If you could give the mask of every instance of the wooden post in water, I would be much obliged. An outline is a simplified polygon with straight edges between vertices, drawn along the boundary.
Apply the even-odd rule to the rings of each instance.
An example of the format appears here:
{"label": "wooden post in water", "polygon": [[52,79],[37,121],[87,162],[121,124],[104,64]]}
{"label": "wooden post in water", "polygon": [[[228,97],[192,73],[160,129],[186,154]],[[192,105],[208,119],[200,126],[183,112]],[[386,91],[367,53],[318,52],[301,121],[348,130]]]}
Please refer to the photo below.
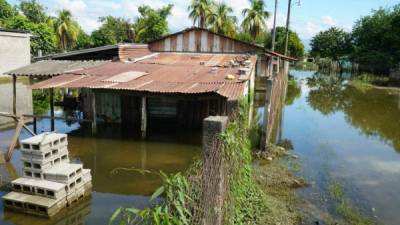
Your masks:
{"label": "wooden post in water", "polygon": [[141,106],[141,135],[142,139],[144,139],[146,138],[147,126],[147,116],[146,97],[142,97]]}
{"label": "wooden post in water", "polygon": [[55,129],[54,113],[54,90],[52,87],[50,90],[50,116],[52,117],[51,120],[51,131],[54,131]]}
{"label": "wooden post in water", "polygon": [[16,110],[17,112],[16,107],[16,83],[17,79],[16,75],[13,75],[13,115],[16,115]]}
{"label": "wooden post in water", "polygon": [[91,96],[91,104],[92,120],[92,134],[96,134],[97,132],[97,121],[96,104],[96,100],[95,93],[92,89],[90,92]]}
{"label": "wooden post in water", "polygon": [[36,135],[37,133],[37,119],[35,116],[33,119],[33,130]]}

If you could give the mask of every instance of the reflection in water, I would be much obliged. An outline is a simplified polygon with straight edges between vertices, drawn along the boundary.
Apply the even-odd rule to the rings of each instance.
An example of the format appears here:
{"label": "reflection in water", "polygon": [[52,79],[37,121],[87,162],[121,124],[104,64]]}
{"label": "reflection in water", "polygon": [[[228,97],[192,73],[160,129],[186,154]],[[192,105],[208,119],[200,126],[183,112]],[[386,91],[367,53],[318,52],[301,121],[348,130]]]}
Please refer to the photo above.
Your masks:
{"label": "reflection in water", "polygon": [[[307,204],[302,205],[303,209],[311,214],[312,219],[326,220],[328,214],[337,215],[335,210],[330,201],[328,188],[332,181],[339,181],[344,185],[345,197],[350,198],[354,206],[364,214],[384,224],[395,225],[400,224],[400,216],[398,212],[400,205],[400,197],[397,192],[400,185],[400,128],[400,121],[399,92],[385,90],[360,88],[349,85],[348,81],[349,75],[340,76],[333,74],[322,74],[311,71],[291,71],[292,75],[296,78],[300,86],[300,97],[294,99],[292,103],[286,105],[283,126],[283,138],[292,140],[294,147],[294,154],[298,154],[302,169],[301,175],[308,179],[312,185],[308,188],[301,190],[299,193]],[[288,93],[296,91],[289,86]]]}
{"label": "reflection in water", "polygon": [[[161,181],[158,175],[123,170],[117,173],[111,173],[117,168],[130,168],[150,170],[155,173],[161,170],[167,173],[174,173],[185,170],[195,157],[199,155],[201,147],[201,132],[189,131],[174,131],[159,133],[149,132],[147,141],[143,141],[135,134],[125,132],[118,126],[99,124],[98,133],[96,137],[91,136],[89,128],[85,124],[73,123],[67,124],[60,120],[56,120],[56,130],[68,134],[70,160],[77,162],[81,162],[88,168],[92,170],[92,179],[93,188],[92,199],[88,204],[87,215],[83,217],[86,225],[95,224],[106,224],[109,218],[116,209],[121,206],[144,208],[150,206],[149,197],[160,185]],[[0,207],[0,224],[26,224],[72,224],[73,218],[65,214],[61,215],[59,219],[44,220],[40,218],[9,212],[3,212],[2,201]],[[20,159],[22,154],[17,150],[13,156],[11,164],[20,176],[22,168]],[[50,124],[48,119],[38,120],[38,131],[48,131]],[[13,129],[0,131],[0,139],[9,140],[13,134]],[[30,135],[24,130],[20,138],[25,138]],[[7,192],[0,191],[0,197]],[[64,112],[58,111],[58,115]]]}
{"label": "reflection in water", "polygon": [[340,76],[331,76],[315,73],[311,78],[307,79],[307,84],[311,89],[307,98],[309,104],[312,108],[321,112],[322,114],[327,115],[340,111],[344,112],[347,120],[352,126],[359,129],[365,136],[377,137],[391,144],[396,150],[400,152],[400,121],[399,117],[400,109],[396,103],[398,103],[400,92],[384,90],[380,90],[372,88],[364,88],[360,89],[350,85],[344,85],[346,80]]}
{"label": "reflection in water", "polygon": [[29,215],[20,216],[22,215],[5,209],[3,218],[6,223],[9,222],[12,224],[25,225],[80,225],[85,224],[86,217],[90,214],[91,210],[91,199],[89,198],[74,204],[73,207],[63,209],[60,213],[57,214],[53,217],[49,219],[45,218],[40,218]]}

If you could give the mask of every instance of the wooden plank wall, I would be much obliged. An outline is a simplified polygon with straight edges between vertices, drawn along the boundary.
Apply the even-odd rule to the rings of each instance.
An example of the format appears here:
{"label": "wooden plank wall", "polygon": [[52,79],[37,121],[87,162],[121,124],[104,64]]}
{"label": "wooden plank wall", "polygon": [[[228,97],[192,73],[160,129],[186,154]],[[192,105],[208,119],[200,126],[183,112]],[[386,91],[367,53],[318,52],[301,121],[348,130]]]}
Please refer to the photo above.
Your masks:
{"label": "wooden plank wall", "polygon": [[162,52],[198,52],[221,53],[243,53],[254,52],[258,50],[258,48],[248,44],[228,38],[209,32],[205,30],[190,30],[171,36],[165,38],[155,42],[149,44],[149,48],[151,51]]}

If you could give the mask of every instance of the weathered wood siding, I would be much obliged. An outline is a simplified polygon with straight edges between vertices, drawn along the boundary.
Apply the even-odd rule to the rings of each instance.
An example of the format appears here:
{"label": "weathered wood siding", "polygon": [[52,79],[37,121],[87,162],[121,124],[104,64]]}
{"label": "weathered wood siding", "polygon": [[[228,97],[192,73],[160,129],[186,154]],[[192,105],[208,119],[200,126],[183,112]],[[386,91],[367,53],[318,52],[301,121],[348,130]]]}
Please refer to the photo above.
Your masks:
{"label": "weathered wood siding", "polygon": [[164,52],[198,52],[221,53],[241,53],[256,52],[261,49],[257,47],[240,41],[238,41],[216,34],[212,33],[206,30],[198,29],[191,29],[175,35],[172,35],[160,40],[154,42],[149,44],[149,48],[151,51]]}

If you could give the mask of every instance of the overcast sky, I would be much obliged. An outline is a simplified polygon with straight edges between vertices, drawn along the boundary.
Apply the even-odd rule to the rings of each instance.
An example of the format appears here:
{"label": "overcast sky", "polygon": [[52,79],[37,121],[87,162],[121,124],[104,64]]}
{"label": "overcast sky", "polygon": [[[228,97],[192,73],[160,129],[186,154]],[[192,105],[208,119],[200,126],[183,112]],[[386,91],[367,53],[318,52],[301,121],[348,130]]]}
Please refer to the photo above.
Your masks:
{"label": "overcast sky", "polygon": [[[71,10],[74,16],[85,31],[89,33],[99,26],[98,17],[109,15],[134,19],[138,14],[137,7],[143,4],[146,4],[152,7],[160,7],[169,3],[174,4],[172,14],[168,19],[170,30],[172,32],[177,31],[183,28],[194,25],[188,18],[188,12],[187,7],[191,0],[37,0],[41,3],[46,6],[50,14],[54,14],[58,10],[64,8]],[[309,40],[317,33],[332,26],[338,26],[350,31],[353,23],[363,15],[370,14],[372,9],[376,9],[380,7],[390,7],[400,2],[396,0],[301,0],[301,6],[293,5],[292,16],[292,27],[300,36],[304,40]],[[249,6],[249,0],[225,0],[226,3],[233,7],[235,14],[238,18],[240,22],[242,18],[241,13],[242,9]],[[288,0],[279,0],[278,25],[284,25],[286,22],[286,16]],[[274,5],[274,0],[265,0],[267,6],[267,10],[272,12]],[[20,0],[7,0],[13,4],[17,4]],[[268,22],[270,28],[272,25],[272,15]],[[293,0],[294,3],[298,0]]]}

